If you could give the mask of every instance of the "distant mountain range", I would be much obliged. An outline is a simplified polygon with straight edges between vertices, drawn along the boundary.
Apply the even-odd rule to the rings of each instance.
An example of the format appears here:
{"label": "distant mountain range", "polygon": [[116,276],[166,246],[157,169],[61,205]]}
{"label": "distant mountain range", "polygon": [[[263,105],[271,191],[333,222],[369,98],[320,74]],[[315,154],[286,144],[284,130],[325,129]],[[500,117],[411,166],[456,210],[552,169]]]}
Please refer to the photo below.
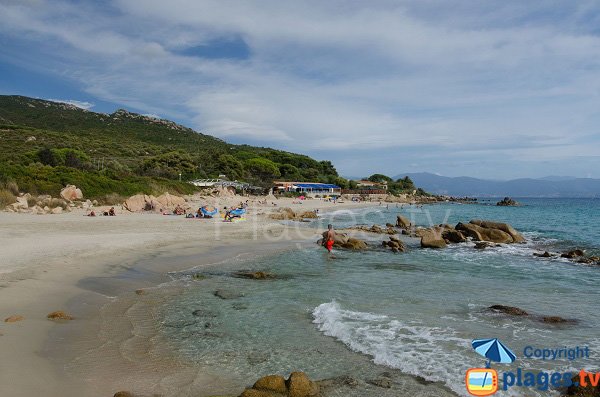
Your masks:
{"label": "distant mountain range", "polygon": [[600,179],[580,178],[565,176],[550,176],[542,178],[524,178],[505,181],[487,180],[469,177],[449,177],[428,173],[403,173],[397,175],[394,179],[409,176],[416,185],[431,193],[455,196],[488,197],[546,197],[583,198],[600,197]]}

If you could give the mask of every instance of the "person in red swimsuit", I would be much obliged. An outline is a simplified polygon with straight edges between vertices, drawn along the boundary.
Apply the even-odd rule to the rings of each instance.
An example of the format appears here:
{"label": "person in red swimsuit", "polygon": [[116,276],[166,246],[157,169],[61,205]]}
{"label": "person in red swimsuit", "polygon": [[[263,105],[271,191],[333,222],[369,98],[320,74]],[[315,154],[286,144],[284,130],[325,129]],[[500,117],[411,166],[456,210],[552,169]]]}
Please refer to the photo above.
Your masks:
{"label": "person in red swimsuit", "polygon": [[330,253],[331,253],[335,240],[335,232],[332,225],[330,224],[329,223],[327,233],[324,245]]}

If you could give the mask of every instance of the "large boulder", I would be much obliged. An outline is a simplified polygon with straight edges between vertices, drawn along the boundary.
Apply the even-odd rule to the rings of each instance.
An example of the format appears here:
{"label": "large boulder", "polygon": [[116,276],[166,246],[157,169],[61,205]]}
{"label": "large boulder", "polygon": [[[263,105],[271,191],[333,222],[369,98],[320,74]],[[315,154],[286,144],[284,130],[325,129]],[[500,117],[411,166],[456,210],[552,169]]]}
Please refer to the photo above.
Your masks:
{"label": "large boulder", "polygon": [[310,380],[306,374],[302,372],[293,372],[287,380],[278,375],[271,375],[261,378],[250,388],[245,390],[239,397],[315,397],[319,396],[320,388],[318,384]]}
{"label": "large boulder", "polygon": [[284,377],[279,375],[268,375],[256,381],[252,388],[252,389],[259,390],[271,391],[279,393],[287,393],[286,381]]}
{"label": "large boulder", "polygon": [[354,238],[349,238],[346,243],[342,244],[342,247],[347,249],[356,250],[363,250],[368,248],[368,246],[364,241]]}
{"label": "large boulder", "polygon": [[506,223],[496,222],[492,221],[478,220],[471,220],[470,223],[486,228],[497,229],[509,234],[512,238],[514,243],[520,243],[525,242],[525,238],[510,225]]}
{"label": "large boulder", "polygon": [[447,229],[442,232],[442,238],[446,241],[450,243],[461,243],[466,241],[466,238],[464,234],[460,231],[458,231],[454,229]]}
{"label": "large boulder", "polygon": [[397,215],[396,226],[403,229],[409,229],[412,225],[409,219],[401,215]]}
{"label": "large boulder", "polygon": [[156,200],[160,205],[164,209],[173,209],[178,206],[183,207],[187,207],[186,202],[184,198],[178,196],[172,195],[167,192],[156,198]]}
{"label": "large boulder", "polygon": [[28,199],[26,195],[19,197],[16,198],[16,202],[13,204],[12,205],[14,209],[27,209],[29,208]]}
{"label": "large boulder", "polygon": [[455,228],[457,230],[476,241],[487,241],[497,243],[518,243],[526,241],[521,235],[508,224],[488,221],[473,220],[467,224],[463,223],[458,223]]}
{"label": "large boulder", "polygon": [[318,396],[319,392],[319,386],[308,378],[306,374],[302,372],[292,372],[286,383],[288,389],[288,393],[289,397],[313,397]]}
{"label": "large boulder", "polygon": [[129,197],[123,204],[123,207],[129,211],[132,212],[159,210],[160,204],[154,196],[150,195],[140,194]]}
{"label": "large boulder", "polygon": [[83,199],[83,194],[81,190],[74,185],[67,185],[66,187],[61,190],[60,195],[62,198],[68,201],[72,201],[79,200]]}
{"label": "large boulder", "polygon": [[438,228],[432,228],[421,233],[421,247],[426,248],[445,248],[447,245],[445,241],[442,236],[442,230]]}

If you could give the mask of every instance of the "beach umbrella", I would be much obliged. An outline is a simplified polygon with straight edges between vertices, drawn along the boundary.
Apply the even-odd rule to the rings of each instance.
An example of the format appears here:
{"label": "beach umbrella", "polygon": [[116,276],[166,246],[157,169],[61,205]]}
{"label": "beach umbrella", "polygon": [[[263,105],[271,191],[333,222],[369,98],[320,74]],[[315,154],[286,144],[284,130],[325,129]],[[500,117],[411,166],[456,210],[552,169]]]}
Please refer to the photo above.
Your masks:
{"label": "beach umbrella", "polygon": [[515,361],[516,355],[496,338],[490,339],[481,339],[473,340],[472,346],[478,354],[488,359],[487,367],[489,368],[491,361],[507,364]]}

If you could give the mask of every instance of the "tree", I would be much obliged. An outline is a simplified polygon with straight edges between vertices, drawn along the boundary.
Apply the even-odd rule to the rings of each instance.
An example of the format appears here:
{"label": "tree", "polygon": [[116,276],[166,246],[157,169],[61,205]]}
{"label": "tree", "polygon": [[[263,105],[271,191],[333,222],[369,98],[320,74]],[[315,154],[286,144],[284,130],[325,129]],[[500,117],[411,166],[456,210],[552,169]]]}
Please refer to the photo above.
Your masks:
{"label": "tree", "polygon": [[372,182],[382,183],[386,182],[388,183],[393,181],[392,178],[382,174],[373,174],[367,179]]}
{"label": "tree", "polygon": [[278,165],[272,161],[264,158],[258,158],[246,159],[245,165],[248,170],[252,173],[255,178],[259,180],[264,182],[269,181],[269,182],[276,178],[281,176]]}
{"label": "tree", "polygon": [[243,176],[244,168],[244,164],[232,155],[228,154],[221,154],[217,160],[220,172],[226,175],[229,179],[233,180],[241,178]]}

